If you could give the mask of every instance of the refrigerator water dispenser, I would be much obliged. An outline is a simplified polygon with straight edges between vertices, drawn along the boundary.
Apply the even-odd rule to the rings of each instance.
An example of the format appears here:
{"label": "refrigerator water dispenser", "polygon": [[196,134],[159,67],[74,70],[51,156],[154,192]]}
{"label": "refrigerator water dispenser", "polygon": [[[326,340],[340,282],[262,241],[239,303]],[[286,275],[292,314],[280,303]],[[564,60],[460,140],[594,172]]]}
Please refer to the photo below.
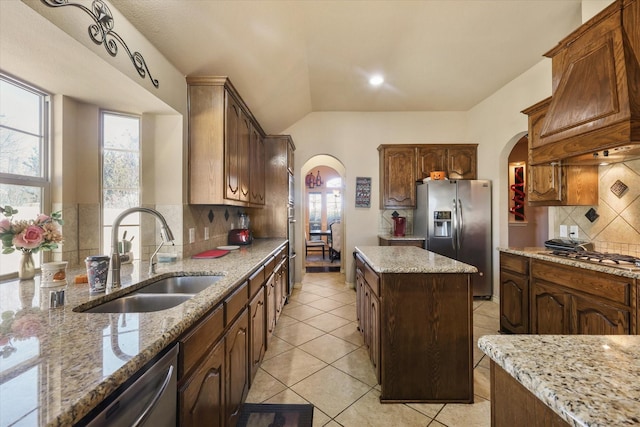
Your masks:
{"label": "refrigerator water dispenser", "polygon": [[434,211],[434,237],[451,237],[451,211]]}

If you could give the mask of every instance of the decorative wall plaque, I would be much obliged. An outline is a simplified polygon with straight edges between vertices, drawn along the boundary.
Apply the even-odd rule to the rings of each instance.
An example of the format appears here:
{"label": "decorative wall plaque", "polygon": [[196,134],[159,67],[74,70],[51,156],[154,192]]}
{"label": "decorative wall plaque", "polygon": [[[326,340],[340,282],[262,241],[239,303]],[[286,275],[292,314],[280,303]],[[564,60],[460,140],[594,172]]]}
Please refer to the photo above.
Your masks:
{"label": "decorative wall plaque", "polygon": [[363,207],[370,208],[371,186],[371,177],[356,177],[356,192],[355,207]]}

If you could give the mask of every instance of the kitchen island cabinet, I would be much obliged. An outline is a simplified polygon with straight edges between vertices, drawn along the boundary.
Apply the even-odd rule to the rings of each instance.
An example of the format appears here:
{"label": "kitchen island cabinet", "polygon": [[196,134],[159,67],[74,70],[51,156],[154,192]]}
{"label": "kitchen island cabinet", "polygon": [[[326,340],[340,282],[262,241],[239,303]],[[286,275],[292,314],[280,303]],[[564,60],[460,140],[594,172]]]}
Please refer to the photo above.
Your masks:
{"label": "kitchen island cabinet", "polygon": [[408,235],[403,236],[385,235],[378,235],[379,246],[413,246],[421,248],[424,248],[425,242],[425,237],[414,236]]}
{"label": "kitchen island cabinet", "polygon": [[380,402],[454,402],[473,403],[472,341],[472,304],[473,300],[470,276],[478,270],[474,267],[416,247],[378,246],[355,247],[357,274],[357,296],[358,328],[362,332],[381,385]]}
{"label": "kitchen island cabinet", "polygon": [[637,385],[637,380],[640,376],[640,365],[637,356],[640,352],[640,336],[600,335],[485,335],[478,340],[478,347],[491,358],[491,425],[495,427],[510,427],[518,425],[537,426],[612,426],[637,425],[640,411],[640,390]]}

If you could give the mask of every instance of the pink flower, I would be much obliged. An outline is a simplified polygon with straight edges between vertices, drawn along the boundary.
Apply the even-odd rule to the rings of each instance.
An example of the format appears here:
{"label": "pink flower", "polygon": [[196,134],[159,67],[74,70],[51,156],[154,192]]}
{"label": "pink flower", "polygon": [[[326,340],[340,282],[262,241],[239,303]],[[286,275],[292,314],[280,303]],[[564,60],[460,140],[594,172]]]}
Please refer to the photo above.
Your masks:
{"label": "pink flower", "polygon": [[50,220],[50,216],[41,213],[37,215],[36,220],[35,219],[36,224],[42,224]]}
{"label": "pink flower", "polygon": [[9,219],[5,218],[0,220],[0,232],[6,232],[10,231],[11,227],[11,222]]}
{"label": "pink flower", "polygon": [[38,248],[44,239],[44,232],[41,227],[34,225],[30,225],[20,233],[14,236],[13,243],[17,248],[32,249]]}

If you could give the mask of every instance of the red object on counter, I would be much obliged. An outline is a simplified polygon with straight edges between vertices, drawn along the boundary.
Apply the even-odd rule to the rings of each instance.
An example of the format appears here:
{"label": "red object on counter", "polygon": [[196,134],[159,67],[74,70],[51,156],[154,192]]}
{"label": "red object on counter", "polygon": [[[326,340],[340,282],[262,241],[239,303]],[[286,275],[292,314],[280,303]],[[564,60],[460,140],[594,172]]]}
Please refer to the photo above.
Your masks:
{"label": "red object on counter", "polygon": [[207,259],[218,258],[223,256],[230,252],[229,250],[212,249],[192,256],[192,259]]}
{"label": "red object on counter", "polygon": [[405,236],[406,222],[406,217],[398,216],[397,217],[393,217],[394,224],[393,231],[394,236]]}

